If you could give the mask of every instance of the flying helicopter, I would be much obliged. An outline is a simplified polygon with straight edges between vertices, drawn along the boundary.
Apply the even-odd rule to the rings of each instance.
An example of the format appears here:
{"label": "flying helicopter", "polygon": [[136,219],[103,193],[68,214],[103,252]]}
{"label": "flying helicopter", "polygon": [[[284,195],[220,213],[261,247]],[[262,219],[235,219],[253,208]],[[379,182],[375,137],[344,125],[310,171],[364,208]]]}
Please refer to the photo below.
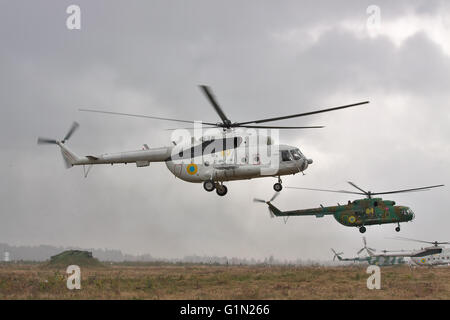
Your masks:
{"label": "flying helicopter", "polygon": [[430,255],[424,256],[419,256],[411,257],[411,261],[414,265],[421,266],[446,266],[450,265],[450,249],[444,248],[440,245],[450,244],[450,242],[427,241],[407,238],[401,237],[396,237],[395,240],[402,240],[411,241],[429,244],[433,244],[431,247],[427,247],[421,250],[432,250],[436,251]]}
{"label": "flying helicopter", "polygon": [[[51,139],[39,137],[38,144],[54,144],[60,147],[67,168],[75,166],[83,166],[86,178],[92,166],[102,164],[135,163],[137,167],[147,167],[153,162],[164,162],[171,173],[182,180],[193,183],[203,183],[204,190],[211,192],[215,190],[220,197],[228,193],[224,181],[243,180],[266,177],[274,177],[279,179],[273,186],[274,190],[278,192],[283,190],[281,176],[303,173],[314,161],[304,156],[298,147],[286,145],[275,144],[272,137],[253,132],[257,129],[308,129],[323,128],[323,126],[296,126],[260,125],[269,122],[290,119],[339,110],[362,105],[369,103],[368,101],[295,114],[242,122],[232,122],[225,114],[208,86],[202,85],[200,88],[220,118],[221,122],[200,122],[188,120],[88,109],[81,109],[79,111],[145,118],[194,125],[205,125],[209,129],[221,130],[221,134],[203,135],[197,139],[190,136],[181,141],[171,141],[174,145],[152,148],[145,143],[142,149],[133,151],[79,156],[67,146],[67,142],[80,125],[74,122],[68,132],[62,140]],[[250,129],[254,131],[243,134],[237,130]]]}
{"label": "flying helicopter", "polygon": [[268,201],[258,199],[254,199],[255,202],[262,202],[268,205],[271,216],[283,217],[298,216],[314,216],[320,218],[326,215],[333,215],[336,220],[342,225],[352,227],[358,227],[361,233],[365,233],[367,225],[375,225],[397,223],[396,231],[400,232],[400,223],[414,220],[414,213],[409,207],[396,205],[395,201],[387,200],[380,198],[372,198],[376,195],[395,194],[408,192],[423,191],[438,187],[441,187],[445,185],[438,185],[416,188],[382,192],[373,192],[364,190],[352,182],[347,182],[352,186],[361,192],[341,190],[330,190],[295,187],[287,187],[285,188],[317,191],[341,193],[349,194],[366,195],[368,198],[350,201],[345,205],[341,205],[325,207],[321,205],[320,208],[286,211],[281,211],[271,203],[275,197]]}
{"label": "flying helicopter", "polygon": [[[375,253],[376,249],[371,248],[367,247],[367,242],[365,237],[363,237],[363,242],[364,246],[357,253],[358,257],[350,258],[343,258],[341,257],[343,253],[338,253],[333,249],[330,250],[334,253],[333,262],[336,258],[340,261],[365,262],[371,265],[375,265],[384,266],[391,265],[402,264],[406,263],[405,258],[418,259],[425,259],[422,257],[425,257],[440,253],[442,252],[442,248],[435,247],[431,247],[419,250],[410,251],[398,250],[382,250],[380,254]],[[368,255],[361,257],[360,254],[365,250]]]}

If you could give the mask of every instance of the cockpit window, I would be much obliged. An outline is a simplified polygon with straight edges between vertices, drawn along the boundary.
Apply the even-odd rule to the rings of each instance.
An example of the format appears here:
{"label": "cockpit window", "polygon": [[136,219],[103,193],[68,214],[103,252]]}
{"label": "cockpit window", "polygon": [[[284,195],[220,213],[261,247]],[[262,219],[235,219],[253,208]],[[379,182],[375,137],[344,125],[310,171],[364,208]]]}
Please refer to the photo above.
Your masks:
{"label": "cockpit window", "polygon": [[290,152],[294,160],[301,160],[302,158],[301,152],[297,149],[293,149],[295,150],[290,150]]}
{"label": "cockpit window", "polygon": [[282,161],[292,161],[292,157],[289,151],[287,150],[283,151],[282,150],[281,155]]}
{"label": "cockpit window", "polygon": [[403,212],[403,215],[407,215],[407,216],[411,215],[412,217],[413,213],[412,210],[410,208],[406,208],[408,209],[405,209],[401,212]]}

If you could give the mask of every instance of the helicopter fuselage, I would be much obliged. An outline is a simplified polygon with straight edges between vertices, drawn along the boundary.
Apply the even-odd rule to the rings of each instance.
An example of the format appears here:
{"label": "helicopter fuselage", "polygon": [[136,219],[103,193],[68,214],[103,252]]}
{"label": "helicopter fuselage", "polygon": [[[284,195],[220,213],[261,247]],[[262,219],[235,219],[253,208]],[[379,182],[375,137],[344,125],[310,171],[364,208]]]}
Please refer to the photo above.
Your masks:
{"label": "helicopter fuselage", "polygon": [[345,226],[352,227],[361,227],[371,225],[376,225],[405,222],[413,220],[414,214],[410,208],[403,206],[396,206],[394,201],[386,200],[379,198],[373,198],[369,199],[361,199],[350,202],[346,205],[342,205],[316,208],[290,211],[280,211],[269,202],[269,208],[275,216],[311,216],[322,217],[326,215],[333,215],[337,222]]}
{"label": "helicopter fuselage", "polygon": [[200,183],[211,182],[214,188],[220,189],[218,194],[223,196],[226,192],[226,187],[222,186],[224,181],[243,180],[266,177],[278,177],[278,183],[274,184],[281,187],[281,181],[280,176],[295,174],[305,171],[313,161],[305,157],[298,148],[286,145],[274,145],[269,137],[258,136],[258,143],[261,139],[264,143],[251,144],[246,137],[238,136],[227,136],[207,139],[202,139],[196,143],[154,148],[150,148],[146,145],[140,150],[101,155],[95,156],[91,155],[80,157],[73,153],[63,142],[56,142],[61,148],[62,153],[69,166],[86,166],[104,164],[135,163],[137,167],[147,167],[153,162],[164,162],[171,173],[182,180],[193,183]]}
{"label": "helicopter fuselage", "polygon": [[341,208],[342,206],[329,207],[330,212],[334,211],[333,215],[336,220],[343,225],[348,226],[355,226],[357,227],[366,225],[370,225],[405,222],[413,220],[415,214],[408,207],[402,206],[396,206],[394,201],[386,200],[379,198],[374,198],[372,199],[366,199],[356,200],[345,206],[345,208]]}
{"label": "helicopter fuselage", "polygon": [[[277,149],[276,153],[272,159],[273,163],[268,164],[261,161],[261,156],[257,151],[245,154],[244,150],[234,149],[230,149],[215,153],[190,158],[189,161],[181,160],[174,160],[170,159],[165,162],[168,169],[177,177],[185,181],[193,183],[201,183],[208,180],[221,182],[226,181],[252,179],[273,176],[293,175],[306,170],[308,165],[313,162],[302,155],[296,147],[284,145],[280,145]],[[289,157],[285,156],[288,153]]]}

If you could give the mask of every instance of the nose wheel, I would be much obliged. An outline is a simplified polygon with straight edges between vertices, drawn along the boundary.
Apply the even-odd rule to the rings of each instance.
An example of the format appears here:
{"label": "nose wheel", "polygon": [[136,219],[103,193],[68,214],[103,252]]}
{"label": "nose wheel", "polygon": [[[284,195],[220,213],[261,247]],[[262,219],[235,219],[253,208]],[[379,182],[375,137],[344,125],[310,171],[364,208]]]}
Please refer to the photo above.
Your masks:
{"label": "nose wheel", "polygon": [[365,233],[366,232],[366,228],[363,226],[362,225],[359,229],[360,233]]}
{"label": "nose wheel", "polygon": [[277,192],[279,192],[283,189],[282,184],[282,179],[281,181],[280,177],[278,177],[278,182],[273,185],[273,189]]}
{"label": "nose wheel", "polygon": [[396,232],[400,232],[401,228],[400,230],[400,226],[398,223],[398,225],[395,229]]}

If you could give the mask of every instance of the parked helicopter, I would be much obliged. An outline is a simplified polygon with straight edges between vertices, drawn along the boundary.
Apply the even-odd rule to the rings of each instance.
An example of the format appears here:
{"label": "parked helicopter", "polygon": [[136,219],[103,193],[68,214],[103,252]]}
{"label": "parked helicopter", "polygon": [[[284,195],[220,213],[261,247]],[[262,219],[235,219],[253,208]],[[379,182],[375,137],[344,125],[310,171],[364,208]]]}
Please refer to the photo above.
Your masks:
{"label": "parked helicopter", "polygon": [[450,242],[427,241],[407,238],[400,237],[396,237],[395,240],[402,240],[418,242],[423,243],[432,244],[432,246],[421,250],[436,250],[431,255],[423,256],[419,256],[411,257],[411,261],[414,265],[421,266],[445,266],[450,265],[450,249],[440,247],[440,245],[450,244]]}
{"label": "parked helicopter", "polygon": [[325,215],[333,215],[338,222],[345,226],[354,227],[358,227],[361,233],[366,232],[366,226],[371,225],[397,223],[396,231],[400,232],[400,223],[410,221],[414,219],[414,213],[409,207],[403,206],[396,206],[395,201],[387,200],[380,198],[372,198],[372,196],[377,195],[391,194],[418,191],[423,191],[438,187],[441,187],[445,185],[438,185],[416,188],[392,191],[384,192],[372,192],[363,190],[352,182],[347,182],[361,192],[339,190],[330,190],[306,188],[294,187],[285,187],[292,189],[310,190],[351,194],[366,195],[368,198],[355,200],[353,202],[349,201],[347,205],[341,205],[326,207],[314,208],[310,209],[286,211],[281,211],[271,203],[275,197],[268,201],[258,199],[254,199],[255,202],[259,202],[266,203],[269,207],[270,214],[280,217],[301,216],[315,216],[319,218]]}
{"label": "parked helicopter", "polygon": [[[425,259],[422,257],[425,257],[440,253],[442,252],[442,248],[435,247],[431,247],[419,250],[409,251],[408,252],[401,250],[395,251],[397,250],[390,251],[386,250],[382,250],[380,255],[375,253],[375,249],[367,247],[366,237],[363,237],[363,242],[364,246],[357,253],[358,257],[352,258],[343,258],[340,256],[344,253],[338,253],[333,249],[330,250],[334,253],[333,262],[336,258],[340,261],[365,262],[371,265],[376,265],[383,266],[401,264],[407,263],[406,262],[405,258],[418,259]],[[368,255],[364,257],[358,256],[365,250]]]}
{"label": "parked helicopter", "polygon": [[[195,183],[202,183],[205,190],[209,192],[215,190],[219,196],[224,196],[228,190],[223,181],[242,180],[265,177],[277,177],[279,181],[272,186],[276,192],[282,191],[282,183],[281,176],[302,173],[313,163],[312,159],[306,158],[297,147],[275,144],[270,136],[248,133],[242,134],[234,129],[298,129],[323,128],[323,126],[266,126],[260,124],[269,122],[306,116],[349,108],[369,103],[367,101],[292,115],[240,122],[233,122],[226,116],[208,86],[199,86],[220,118],[222,122],[200,122],[208,128],[222,129],[222,133],[211,136],[203,136],[196,140],[194,136],[181,142],[173,141],[173,145],[155,148],[150,148],[145,144],[142,150],[108,154],[79,156],[68,148],[66,143],[79,126],[75,121],[63,140],[43,138],[38,138],[38,144],[55,144],[60,147],[67,168],[74,166],[85,166],[85,177],[89,172],[91,166],[99,164],[136,163],[137,167],[144,167],[149,166],[151,162],[164,162],[169,170],[177,177],[185,181]],[[79,109],[82,111],[145,118],[198,125],[198,122],[186,120],[86,109]],[[270,154],[269,161],[262,163],[261,159],[262,155],[260,149]]]}

